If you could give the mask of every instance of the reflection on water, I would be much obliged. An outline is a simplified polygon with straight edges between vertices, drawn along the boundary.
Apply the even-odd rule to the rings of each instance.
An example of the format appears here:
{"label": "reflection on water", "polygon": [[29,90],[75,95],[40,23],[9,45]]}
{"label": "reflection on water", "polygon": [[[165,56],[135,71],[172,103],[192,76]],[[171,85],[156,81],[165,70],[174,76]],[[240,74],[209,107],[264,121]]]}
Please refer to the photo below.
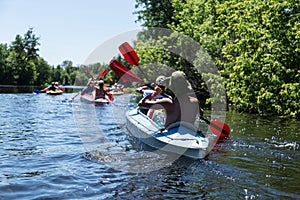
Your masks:
{"label": "reflection on water", "polygon": [[[231,137],[217,144],[207,158],[200,160],[195,160],[182,157],[171,163],[163,163],[169,159],[170,154],[158,154],[129,135],[125,127],[125,121],[124,114],[128,108],[129,95],[116,96],[114,104],[101,107],[81,103],[78,98],[73,103],[62,101],[76,94],[66,93],[60,96],[48,96],[44,94],[35,95],[30,94],[0,94],[1,101],[0,114],[0,199],[175,199],[300,199],[300,172],[299,168],[300,156],[299,147],[300,123],[296,121],[284,121],[274,118],[263,118],[258,116],[228,112],[226,122],[232,129]],[[133,172],[132,168],[142,170]],[[147,173],[141,173],[147,168]],[[167,164],[160,167],[156,165]]]}

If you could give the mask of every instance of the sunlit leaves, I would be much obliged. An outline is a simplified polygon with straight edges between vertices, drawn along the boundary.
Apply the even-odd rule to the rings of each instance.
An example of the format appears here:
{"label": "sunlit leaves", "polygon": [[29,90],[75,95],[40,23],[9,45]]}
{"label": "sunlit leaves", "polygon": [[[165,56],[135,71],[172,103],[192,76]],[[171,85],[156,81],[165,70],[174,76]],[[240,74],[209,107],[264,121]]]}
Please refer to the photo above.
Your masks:
{"label": "sunlit leaves", "polygon": [[[300,50],[300,31],[299,1],[288,1],[280,2],[275,0],[265,1],[258,1],[254,0],[244,1],[233,0],[223,1],[209,1],[195,0],[184,3],[179,1],[174,1],[174,4],[178,11],[175,16],[181,19],[180,24],[171,26],[173,29],[182,31],[200,42],[216,60],[218,66],[223,77],[226,78],[226,90],[230,101],[235,108],[242,111],[253,112],[257,112],[263,114],[271,113],[283,116],[299,117],[300,113],[299,107],[296,106],[300,104],[298,96],[300,92],[298,83],[300,82],[299,76]],[[191,12],[190,10],[197,11],[202,9],[206,12]],[[195,9],[195,4],[199,7]]]}

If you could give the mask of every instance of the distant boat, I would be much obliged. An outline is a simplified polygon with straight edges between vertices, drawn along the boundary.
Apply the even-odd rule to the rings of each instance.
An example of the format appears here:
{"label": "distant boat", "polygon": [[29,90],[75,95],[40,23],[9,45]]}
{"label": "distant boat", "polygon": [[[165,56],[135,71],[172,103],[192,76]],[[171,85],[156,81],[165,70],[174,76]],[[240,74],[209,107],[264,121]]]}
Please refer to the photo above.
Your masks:
{"label": "distant boat", "polygon": [[51,95],[59,95],[63,94],[63,90],[59,89],[58,89],[54,91],[52,90],[50,90],[46,91],[46,94]]}

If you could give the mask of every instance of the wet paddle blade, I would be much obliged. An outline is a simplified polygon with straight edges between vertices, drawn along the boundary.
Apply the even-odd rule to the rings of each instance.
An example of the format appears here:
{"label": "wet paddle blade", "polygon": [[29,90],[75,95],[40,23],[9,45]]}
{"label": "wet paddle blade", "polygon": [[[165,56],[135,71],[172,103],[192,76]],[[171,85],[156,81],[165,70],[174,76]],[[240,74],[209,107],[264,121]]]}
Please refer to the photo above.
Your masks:
{"label": "wet paddle blade", "polygon": [[131,70],[124,65],[118,61],[114,59],[112,59],[110,63],[110,68],[114,73],[125,81],[134,82],[142,82],[142,81],[137,75],[130,71]]}
{"label": "wet paddle blade", "polygon": [[43,90],[37,90],[39,89],[35,90],[34,89],[34,93],[38,94],[41,93],[45,93],[47,91]]}
{"label": "wet paddle blade", "polygon": [[34,90],[34,93],[39,94],[41,91],[42,90]]}
{"label": "wet paddle blade", "polygon": [[135,51],[128,42],[125,42],[119,46],[119,49],[121,53],[124,57],[127,62],[135,66],[138,66],[139,64],[139,60],[137,55]]}
{"label": "wet paddle blade", "polygon": [[230,133],[230,128],[226,123],[219,121],[215,120],[211,120],[209,125],[212,132],[220,137],[228,137]]}

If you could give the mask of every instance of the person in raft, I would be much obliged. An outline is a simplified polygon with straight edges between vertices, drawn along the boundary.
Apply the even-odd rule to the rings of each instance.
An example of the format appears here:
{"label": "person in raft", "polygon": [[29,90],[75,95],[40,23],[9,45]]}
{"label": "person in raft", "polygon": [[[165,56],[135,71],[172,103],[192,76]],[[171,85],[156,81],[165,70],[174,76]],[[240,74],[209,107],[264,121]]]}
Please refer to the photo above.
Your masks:
{"label": "person in raft", "polygon": [[45,89],[45,91],[55,91],[59,89],[58,82],[52,82],[50,86]]}
{"label": "person in raft", "polygon": [[[165,76],[161,75],[162,76],[157,77],[156,82],[151,84],[152,88],[152,89],[147,86],[148,85],[142,86],[136,89],[137,92],[142,93],[144,98],[147,97],[148,100],[153,100],[160,99],[165,97],[169,98],[173,98],[170,96],[164,96],[160,94],[166,89],[166,85],[165,83],[167,79]],[[165,112],[163,108],[159,109],[153,109],[145,108],[141,108],[140,111],[145,114],[151,119],[153,119],[153,114],[156,112],[160,111],[161,113],[165,114]]]}
{"label": "person in raft", "polygon": [[154,84],[153,82],[151,85],[154,88],[152,89],[150,88],[146,85],[140,87],[136,89],[136,91],[143,94],[143,97],[149,96],[148,99],[159,99],[164,97],[161,95],[160,95],[165,89],[165,83],[167,79],[165,76],[158,76]]}
{"label": "person in raft", "polygon": [[157,85],[154,92],[150,95],[146,96],[140,100],[138,104],[139,108],[159,109],[163,108],[166,113],[166,117],[164,127],[167,129],[169,125],[170,125],[176,122],[184,121],[189,123],[194,124],[195,121],[198,114],[203,115],[203,110],[199,107],[199,103],[197,98],[192,96],[192,87],[186,79],[184,73],[180,71],[174,71],[171,76],[164,79],[163,82],[165,82],[166,87],[171,90],[173,94],[172,93],[173,98],[165,98],[157,99],[153,100],[153,96],[157,96],[161,94],[163,90]]}

